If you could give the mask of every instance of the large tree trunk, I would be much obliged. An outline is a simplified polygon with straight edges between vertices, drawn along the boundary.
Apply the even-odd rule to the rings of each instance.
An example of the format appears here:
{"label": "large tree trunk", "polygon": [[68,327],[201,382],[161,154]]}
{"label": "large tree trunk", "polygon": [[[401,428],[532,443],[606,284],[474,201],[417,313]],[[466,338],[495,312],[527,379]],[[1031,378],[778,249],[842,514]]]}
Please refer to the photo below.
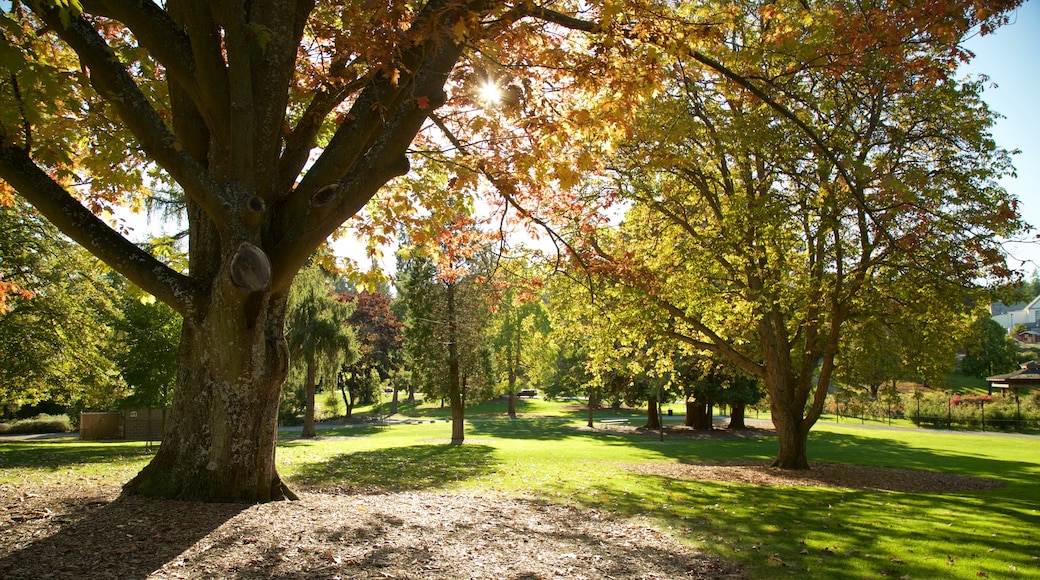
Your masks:
{"label": "large tree trunk", "polygon": [[170,498],[224,502],[257,502],[296,497],[282,482],[275,465],[275,450],[280,389],[288,368],[288,353],[283,334],[285,298],[271,300],[260,291],[242,298],[228,285],[223,293],[216,289],[206,315],[199,321],[185,320],[182,332],[177,385],[162,444],[152,461],[123,488],[129,493]]}
{"label": "large tree trunk", "polygon": [[686,400],[686,417],[683,424],[698,430],[712,430],[712,423],[711,402],[695,398]]}
{"label": "large tree trunk", "polygon": [[730,420],[728,428],[732,430],[735,429],[746,429],[745,419],[746,403],[741,402],[739,403],[734,403],[731,407]]}
{"label": "large tree trunk", "polygon": [[808,429],[803,427],[803,414],[802,407],[778,404],[774,401],[779,397],[771,397],[771,408],[772,420],[776,430],[779,447],[778,454],[772,465],[776,467],[788,469],[809,469],[809,464],[807,458],[807,445]]}
{"label": "large tree trunk", "polygon": [[307,368],[305,384],[305,406],[304,423],[302,433],[302,437],[307,438],[312,438],[316,436],[315,423],[315,404],[316,380],[317,368],[313,361],[307,362]]}

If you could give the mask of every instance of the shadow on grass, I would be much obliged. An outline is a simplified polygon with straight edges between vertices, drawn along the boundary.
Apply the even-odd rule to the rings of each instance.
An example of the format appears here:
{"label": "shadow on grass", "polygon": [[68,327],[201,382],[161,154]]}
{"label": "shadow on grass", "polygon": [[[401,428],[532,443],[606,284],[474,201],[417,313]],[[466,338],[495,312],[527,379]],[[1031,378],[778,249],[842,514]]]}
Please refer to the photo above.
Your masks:
{"label": "shadow on grass", "polygon": [[625,445],[656,441],[659,437],[658,431],[643,430],[621,431],[604,428],[594,429],[587,429],[583,424],[569,418],[557,417],[522,419],[475,420],[466,424],[467,433],[476,436],[486,436],[505,439],[542,440],[560,440],[574,438],[582,438]]}
{"label": "shadow on grass", "polygon": [[900,441],[873,437],[858,437],[851,433],[815,432],[810,437],[808,451],[811,462],[851,463],[943,472],[1000,480],[1008,483],[1034,486],[1040,474],[1040,466],[1036,462],[1030,463],[988,458],[979,454],[983,450],[968,448],[961,451],[930,449],[912,446]]}
{"label": "shadow on grass", "polygon": [[341,454],[322,461],[305,464],[298,469],[291,479],[291,484],[318,488],[331,487],[342,487],[364,491],[397,491],[435,488],[495,472],[498,466],[494,447],[478,444],[459,445],[417,445]]}
{"label": "shadow on grass", "polygon": [[[630,517],[651,517],[676,531],[678,535],[719,556],[740,559],[749,569],[751,577],[781,577],[852,579],[868,577],[1023,577],[1040,571],[1033,556],[1040,544],[1031,531],[1040,526],[1040,519],[1027,501],[1000,499],[999,503],[982,495],[910,494],[824,488],[775,487],[686,479],[656,475],[631,474],[601,482],[574,496],[578,502],[592,508],[614,510]],[[1008,575],[1008,570],[1019,570],[1025,576]]]}
{"label": "shadow on grass", "polygon": [[21,468],[57,468],[98,463],[120,462],[126,459],[136,459],[153,455],[158,447],[157,443],[152,449],[146,449],[142,443],[121,441],[108,442],[98,441],[83,442],[77,441],[45,441],[0,443],[0,469]]}

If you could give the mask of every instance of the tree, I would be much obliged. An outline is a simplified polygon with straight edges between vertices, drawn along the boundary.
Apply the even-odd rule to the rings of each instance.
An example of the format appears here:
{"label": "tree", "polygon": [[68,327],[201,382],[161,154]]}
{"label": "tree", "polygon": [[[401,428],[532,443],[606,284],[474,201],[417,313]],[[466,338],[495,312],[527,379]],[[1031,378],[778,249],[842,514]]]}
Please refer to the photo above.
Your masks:
{"label": "tree", "polygon": [[[358,293],[346,292],[338,296],[340,300],[354,305],[354,310],[348,321],[357,336],[360,356],[352,364],[346,365],[341,370],[343,385],[344,402],[347,406],[348,416],[359,394],[371,384],[374,376],[380,383],[388,381],[401,367],[402,325],[390,310],[391,298],[386,292],[363,291]],[[346,396],[347,385],[355,387],[349,400]],[[396,412],[397,390],[395,383],[393,392],[395,409],[391,413]]]}
{"label": "tree", "polygon": [[[1009,276],[998,241],[1021,230],[1014,197],[995,184],[1009,169],[1008,153],[996,147],[988,131],[994,116],[981,101],[979,82],[957,82],[947,58],[967,31],[973,14],[938,38],[907,29],[883,50],[868,47],[854,64],[819,66],[790,52],[791,34],[822,47],[848,28],[843,20],[777,33],[768,15],[802,7],[746,3],[734,12],[726,58],[740,74],[729,74],[696,55],[675,60],[665,92],[647,105],[636,136],[618,152],[616,194],[629,204],[623,224],[608,224],[575,239],[579,261],[586,270],[612,281],[630,304],[621,313],[644,312],[627,323],[725,358],[764,382],[780,444],[774,466],[807,469],[806,443],[809,431],[821,413],[845,324],[869,314],[869,301],[891,299],[892,280],[955,298],[960,313],[968,312],[966,296],[979,278]],[[855,20],[864,4],[833,3]],[[756,333],[753,345],[742,339],[747,329]]]}
{"label": "tree", "polygon": [[[601,133],[590,120],[590,110],[625,117],[631,105],[656,87],[660,48],[647,41],[662,37],[670,48],[717,44],[714,34],[662,35],[655,25],[666,8],[641,2],[561,3],[558,10],[529,3],[459,3],[452,1],[375,3],[298,0],[124,2],[43,0],[5,3],[0,159],[5,198],[14,190],[66,234],[138,286],[174,308],[184,318],[178,379],[168,436],[156,456],[125,488],[131,493],[222,501],[263,501],[287,495],[274,461],[278,394],[289,367],[283,328],[290,282],[319,245],[395,177],[409,172],[407,151],[428,118],[451,98],[450,112],[472,110],[477,102],[470,89],[479,82],[496,81],[489,72],[522,70],[531,76],[506,87],[530,148],[501,140],[492,146],[514,153],[482,164],[490,176],[512,171],[533,183],[559,183],[565,189],[596,160],[590,155],[556,155],[553,150],[581,151],[587,137]],[[107,205],[148,195],[155,183],[170,184],[186,201],[189,228],[189,273],[177,273],[131,243],[96,217]],[[963,15],[952,10],[902,11],[864,28],[924,30],[933,12],[955,23]],[[1018,1],[975,0],[965,3],[987,23]],[[452,126],[476,135],[478,115],[458,114]],[[544,196],[558,208],[567,198]],[[558,107],[564,97],[577,106]]]}
{"label": "tree", "polygon": [[1014,340],[1007,336],[1005,329],[990,317],[980,317],[972,325],[964,347],[965,354],[961,362],[961,372],[966,375],[983,378],[1013,371],[1018,367],[1018,349]]}
{"label": "tree", "polygon": [[115,326],[117,331],[116,340],[120,346],[116,359],[120,373],[132,392],[125,402],[130,405],[166,409],[172,400],[176,381],[177,361],[181,324],[180,317],[172,308],[135,288],[128,285],[121,300],[120,309],[122,316]]}
{"label": "tree", "polygon": [[[615,49],[588,50],[614,34],[613,24],[584,31],[589,43],[563,40],[570,16],[534,5],[452,1],[375,3],[284,0],[215,3],[190,0],[133,3],[92,0],[72,1],[6,2],[0,120],[0,176],[5,200],[15,190],[65,233],[125,277],[178,312],[184,319],[179,370],[168,436],[152,462],[125,487],[130,493],[218,501],[266,501],[287,495],[274,463],[276,418],[281,385],[290,368],[283,324],[291,281],[319,245],[393,178],[409,172],[408,148],[430,114],[449,99],[462,108],[475,101],[465,82],[477,76],[474,67],[456,65],[494,59],[499,52],[530,66],[573,57],[577,78],[588,84],[605,66],[582,72],[583,63],[615,63]],[[97,218],[106,207],[129,199],[136,203],[160,183],[184,198],[188,216],[190,269],[186,275],[172,270]],[[449,95],[444,86],[450,81],[461,89]]]}
{"label": "tree", "polygon": [[354,331],[348,323],[354,311],[354,305],[337,300],[319,267],[311,265],[297,276],[288,302],[287,329],[287,344],[293,367],[289,377],[302,372],[305,397],[305,413],[302,437],[315,437],[315,394],[318,383],[334,382],[341,367],[358,359],[358,345]]}
{"label": "tree", "polygon": [[120,292],[110,284],[109,270],[61,235],[55,228],[19,199],[10,207],[0,207],[0,276],[19,291],[8,298],[0,317],[0,342],[3,346],[0,358],[0,406],[6,409],[47,401],[70,407],[71,411],[111,409],[126,392],[126,385],[119,377],[116,331],[121,316],[113,297]]}
{"label": "tree", "polygon": [[544,369],[544,365],[538,365],[537,359],[546,357],[546,338],[550,331],[548,316],[537,292],[541,280],[534,276],[523,276],[516,273],[505,273],[505,268],[500,265],[497,271],[496,282],[503,289],[493,311],[490,323],[490,344],[500,385],[504,382],[504,391],[508,398],[507,414],[512,419],[516,418],[516,395],[522,383],[529,382],[536,372]]}

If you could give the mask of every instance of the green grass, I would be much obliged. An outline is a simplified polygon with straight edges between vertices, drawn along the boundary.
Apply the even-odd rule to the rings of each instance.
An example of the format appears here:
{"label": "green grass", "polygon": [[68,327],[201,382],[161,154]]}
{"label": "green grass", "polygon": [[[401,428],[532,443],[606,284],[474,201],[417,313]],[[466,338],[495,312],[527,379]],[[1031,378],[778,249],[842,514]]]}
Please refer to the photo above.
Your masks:
{"label": "green grass", "polygon": [[[467,423],[467,444],[449,446],[450,425],[441,422],[379,428],[368,426],[322,430],[318,440],[288,439],[279,445],[280,472],[295,486],[359,490],[448,489],[466,493],[531,497],[614,512],[622,516],[647,516],[675,536],[696,547],[742,563],[752,578],[1040,578],[1040,438],[860,428],[821,422],[811,437],[809,451],[812,460],[933,470],[992,478],[1007,484],[1000,489],[959,493],[905,493],[801,487],[765,487],[735,483],[705,482],[634,473],[625,466],[654,462],[715,463],[738,459],[771,459],[776,451],[775,439],[689,440],[669,437],[662,443],[655,433],[626,434],[582,429],[583,419],[569,420],[562,405],[547,416],[516,421],[484,419]],[[116,483],[127,480],[149,457],[142,445],[123,443],[0,443],[0,483],[24,481],[73,482],[80,478]]]}
{"label": "green grass", "polygon": [[988,383],[985,379],[969,376],[956,374],[952,374],[947,377],[946,382],[949,389],[954,393],[969,394],[986,394],[988,391]]}
{"label": "green grass", "polygon": [[[583,419],[587,418],[586,402],[582,400],[548,400],[540,398],[517,398],[516,403],[516,411],[519,417],[525,418],[538,417],[549,417]],[[399,401],[396,418],[450,419],[451,415],[450,408],[446,405],[442,408],[439,400],[425,401],[418,397],[415,403],[410,403],[403,400]],[[479,418],[506,417],[508,413],[508,399],[498,398],[478,404],[466,406],[465,414],[467,419]],[[623,408],[615,410],[608,407],[596,410],[595,418],[641,418],[645,420],[646,413],[644,409]],[[389,402],[356,408],[354,414],[384,413],[389,409]],[[673,412],[680,415],[684,412],[684,406],[675,403]]]}

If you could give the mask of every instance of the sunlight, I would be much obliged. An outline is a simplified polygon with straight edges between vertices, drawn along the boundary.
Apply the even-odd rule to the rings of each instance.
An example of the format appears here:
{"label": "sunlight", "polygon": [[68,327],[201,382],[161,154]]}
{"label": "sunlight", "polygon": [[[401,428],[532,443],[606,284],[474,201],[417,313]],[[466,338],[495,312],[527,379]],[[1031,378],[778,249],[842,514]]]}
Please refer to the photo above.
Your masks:
{"label": "sunlight", "polygon": [[481,84],[478,90],[478,99],[487,105],[493,105],[497,104],[501,101],[502,93],[500,88],[494,81],[488,80]]}

